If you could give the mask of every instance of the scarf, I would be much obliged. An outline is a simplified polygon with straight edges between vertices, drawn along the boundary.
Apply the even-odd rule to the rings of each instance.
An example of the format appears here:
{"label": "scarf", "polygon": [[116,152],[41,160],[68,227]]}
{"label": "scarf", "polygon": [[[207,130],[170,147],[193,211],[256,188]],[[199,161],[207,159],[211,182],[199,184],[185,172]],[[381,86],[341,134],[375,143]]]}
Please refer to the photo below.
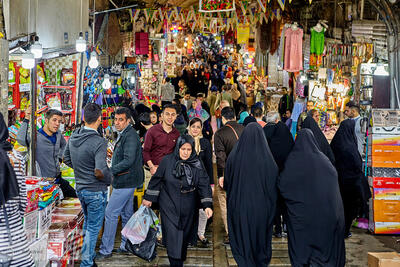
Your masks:
{"label": "scarf", "polygon": [[[200,161],[196,153],[194,145],[194,140],[191,136],[187,135],[183,135],[178,138],[174,153],[176,161],[174,168],[173,174],[174,174],[176,178],[180,178],[185,177],[189,186],[192,186],[194,181],[193,172],[192,168],[203,169],[202,163]],[[187,160],[181,160],[179,151],[180,149],[185,143],[189,143],[192,147],[192,152],[190,156]]]}
{"label": "scarf", "polygon": [[[202,133],[201,133],[196,137],[194,137],[191,131],[190,125],[188,128],[188,133],[194,140],[194,144],[195,150],[197,155],[199,155],[199,154],[201,150],[201,146],[200,141],[203,137]],[[201,126],[203,127],[202,123]]]}

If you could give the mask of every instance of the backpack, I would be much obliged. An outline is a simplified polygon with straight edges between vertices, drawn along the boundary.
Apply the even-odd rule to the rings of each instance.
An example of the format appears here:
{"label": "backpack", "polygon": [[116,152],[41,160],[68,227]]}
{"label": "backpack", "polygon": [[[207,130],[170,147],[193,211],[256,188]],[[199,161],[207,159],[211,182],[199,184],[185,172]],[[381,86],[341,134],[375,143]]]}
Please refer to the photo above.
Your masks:
{"label": "backpack", "polygon": [[238,86],[233,86],[232,89],[232,99],[236,101],[240,98],[241,94],[239,90],[238,91]]}

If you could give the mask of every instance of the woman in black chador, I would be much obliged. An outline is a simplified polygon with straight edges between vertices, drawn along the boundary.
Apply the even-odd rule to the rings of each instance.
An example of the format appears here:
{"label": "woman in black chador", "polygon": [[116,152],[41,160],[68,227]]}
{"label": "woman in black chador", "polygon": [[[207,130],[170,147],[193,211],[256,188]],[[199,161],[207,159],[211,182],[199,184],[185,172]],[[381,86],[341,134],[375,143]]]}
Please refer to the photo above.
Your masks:
{"label": "woman in black chador", "polygon": [[170,265],[175,267],[182,266],[186,258],[188,243],[193,240],[197,233],[198,226],[199,202],[209,219],[212,215],[212,194],[208,175],[197,155],[195,148],[194,139],[190,136],[184,135],[179,137],[174,152],[164,157],[150,181],[142,204],[150,208],[153,202],[158,202],[160,207],[161,221],[163,237],[163,242],[167,249]]}
{"label": "woman in black chador", "polygon": [[355,121],[351,119],[347,119],[342,122],[331,143],[331,146],[336,159],[336,167],[339,178],[339,183],[343,201],[345,216],[345,221],[346,225],[345,230],[345,237],[350,237],[351,235],[350,230],[352,222],[356,217],[359,209],[363,208],[366,209],[365,207],[368,200],[371,196],[368,184],[362,170],[362,160],[358,151],[357,140],[355,133]]}
{"label": "woman in black chador", "polygon": [[243,132],[237,144],[229,155],[226,165],[224,180],[224,188],[227,192],[227,209],[229,237],[233,255],[239,267],[257,267],[268,266],[271,259],[272,251],[271,243],[277,196],[276,180],[278,175],[278,168],[271,153],[265,136],[261,127],[258,123],[250,123]]}
{"label": "woman in black chador", "polygon": [[335,164],[335,157],[329,144],[325,136],[315,121],[311,116],[307,116],[302,125],[302,129],[306,128],[311,130],[318,145],[320,150],[328,157],[332,164]]}
{"label": "woman in black chador", "polygon": [[320,150],[310,129],[302,129],[298,133],[294,148],[288,157],[283,171],[278,179],[278,187],[286,203],[288,214],[288,233],[289,253],[292,266],[297,267],[311,266],[316,267],[340,267],[345,266],[344,221],[343,206],[338,183],[337,172],[328,158]]}

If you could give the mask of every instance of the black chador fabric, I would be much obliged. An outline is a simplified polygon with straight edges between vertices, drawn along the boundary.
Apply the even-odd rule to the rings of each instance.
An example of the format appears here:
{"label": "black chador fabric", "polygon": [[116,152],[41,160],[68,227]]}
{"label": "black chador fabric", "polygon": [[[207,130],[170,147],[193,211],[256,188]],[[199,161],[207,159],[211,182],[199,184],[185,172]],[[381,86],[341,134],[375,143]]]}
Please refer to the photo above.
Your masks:
{"label": "black chador fabric", "polygon": [[[187,135],[179,136],[174,152],[164,157],[154,175],[151,179],[144,197],[146,200],[159,203],[161,216],[163,238],[163,242],[167,249],[168,256],[174,259],[182,260],[186,259],[187,246],[194,238],[197,233],[198,223],[198,216],[199,202],[203,208],[212,207],[212,194],[208,176],[204,168],[195,151],[194,142],[193,138]],[[179,150],[184,143],[189,143],[192,147],[192,153],[189,159],[185,161],[180,159]]]}
{"label": "black chador fabric", "polygon": [[287,126],[281,122],[275,123],[268,123],[263,129],[268,142],[269,147],[276,162],[280,171],[282,171],[287,157],[291,151],[294,145],[294,141],[292,136]]}
{"label": "black chador fabric", "polygon": [[250,123],[244,130],[237,144],[229,155],[225,169],[224,184],[224,188],[227,192],[227,209],[229,237],[233,255],[239,267],[253,267],[268,266],[271,259],[272,251],[271,244],[273,228],[273,220],[275,212],[277,196],[276,180],[278,175],[278,168],[271,153],[266,139],[261,127],[258,123]]}
{"label": "black chador fabric", "polygon": [[312,132],[308,129],[301,129],[298,134],[294,147],[287,159],[285,167],[278,180],[278,187],[285,201],[288,211],[288,233],[289,253],[292,266],[297,267],[309,266],[340,267],[345,265],[344,222],[343,206],[338,183],[337,172],[329,160],[319,149]]}
{"label": "black chador fabric", "polygon": [[[10,199],[19,195],[19,189],[18,184],[15,173],[7,155],[7,151],[12,150],[12,146],[7,140],[9,136],[8,129],[5,122],[2,114],[0,112],[0,189],[4,195],[6,202]],[[1,207],[1,201],[0,204]]]}
{"label": "black chador fabric", "polygon": [[[331,143],[331,146],[336,159],[336,168],[338,173],[340,186],[344,205],[346,221],[346,234],[348,234],[353,220],[357,214],[357,208],[363,208],[368,200],[371,196],[368,184],[362,170],[362,160],[358,151],[357,140],[355,134],[355,120],[348,119],[342,122]],[[361,205],[356,203],[361,201]]]}
{"label": "black chador fabric", "polygon": [[302,125],[302,129],[306,128],[311,130],[312,131],[320,150],[328,157],[332,164],[335,164],[335,157],[329,144],[325,136],[321,130],[318,125],[312,117],[308,116],[304,121]]}

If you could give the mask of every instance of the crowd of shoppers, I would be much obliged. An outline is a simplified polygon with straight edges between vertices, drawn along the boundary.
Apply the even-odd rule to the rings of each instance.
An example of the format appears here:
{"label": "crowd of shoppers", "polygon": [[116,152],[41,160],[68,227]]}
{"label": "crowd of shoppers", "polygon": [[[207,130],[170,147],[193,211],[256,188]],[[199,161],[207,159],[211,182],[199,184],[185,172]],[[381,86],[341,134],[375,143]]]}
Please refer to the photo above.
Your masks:
{"label": "crowd of shoppers", "polygon": [[[297,138],[292,135],[293,90],[284,88],[277,111],[267,111],[263,102],[257,101],[265,90],[257,79],[250,81],[246,73],[229,64],[227,57],[210,57],[205,60],[201,58],[188,58],[182,72],[174,79],[166,78],[161,88],[160,105],[146,106],[128,101],[115,111],[114,126],[116,133],[111,165],[107,166],[107,143],[98,130],[102,123],[101,107],[93,103],[85,106],[83,116],[84,126],[74,132],[67,143],[59,131],[62,114],[54,109],[47,112],[44,127],[38,130],[36,148],[37,168],[42,176],[56,177],[65,197],[78,197],[81,203],[85,221],[81,266],[96,266],[95,259],[112,257],[112,253],[124,253],[127,240],[123,236],[119,248],[113,250],[119,215],[124,226],[134,212],[133,195],[136,189],[145,187],[143,206],[159,209],[162,229],[162,243],[166,248],[171,266],[183,266],[187,253],[187,247],[198,243],[208,245],[205,235],[208,220],[213,216],[213,193],[218,200],[226,234],[224,243],[231,245],[233,255],[239,266],[268,266],[272,253],[271,239],[273,234],[277,237],[288,236],[290,258],[293,266],[344,266],[345,258],[344,238],[351,237],[350,226],[355,217],[367,214],[366,202],[370,195],[362,169],[362,141],[360,108],[351,101],[346,107],[347,120],[343,121],[330,145],[318,124],[320,114],[309,100],[297,121]],[[12,236],[19,236],[20,244],[11,244],[16,248],[15,266],[30,266],[32,258],[27,248],[21,222],[22,208],[15,203],[25,194],[17,169],[19,165],[6,141],[8,133],[0,127],[0,164],[5,167],[0,170],[3,207],[7,210]],[[74,169],[76,181],[76,192],[60,175],[61,161]],[[17,136],[19,144],[30,146],[28,130],[29,121],[25,119]],[[104,221],[104,227],[99,253],[95,253],[96,241]],[[7,235],[6,228],[0,214],[0,234]],[[112,194],[107,202],[107,188],[112,184]],[[215,155],[217,177],[214,177],[213,159]],[[0,249],[8,245],[0,239]]]}

